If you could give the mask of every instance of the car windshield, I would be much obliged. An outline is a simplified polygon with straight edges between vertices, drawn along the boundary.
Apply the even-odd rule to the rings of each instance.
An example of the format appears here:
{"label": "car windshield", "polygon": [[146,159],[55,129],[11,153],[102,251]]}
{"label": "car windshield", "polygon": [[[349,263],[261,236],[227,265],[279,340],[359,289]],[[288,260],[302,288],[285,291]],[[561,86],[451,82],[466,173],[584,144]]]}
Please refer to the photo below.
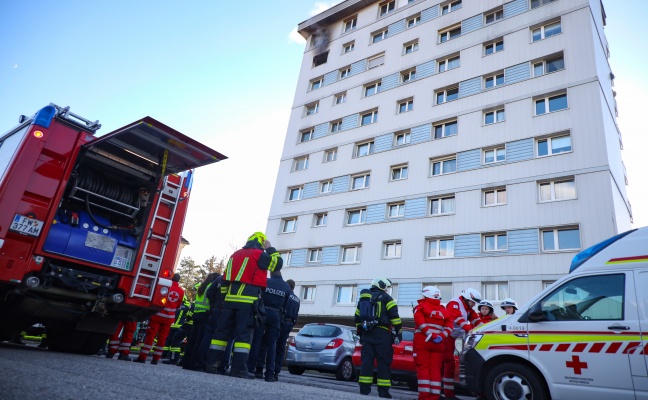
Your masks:
{"label": "car windshield", "polygon": [[337,327],[333,326],[325,325],[308,325],[303,327],[299,334],[299,335],[313,337],[333,337],[337,336],[341,333],[341,329]]}

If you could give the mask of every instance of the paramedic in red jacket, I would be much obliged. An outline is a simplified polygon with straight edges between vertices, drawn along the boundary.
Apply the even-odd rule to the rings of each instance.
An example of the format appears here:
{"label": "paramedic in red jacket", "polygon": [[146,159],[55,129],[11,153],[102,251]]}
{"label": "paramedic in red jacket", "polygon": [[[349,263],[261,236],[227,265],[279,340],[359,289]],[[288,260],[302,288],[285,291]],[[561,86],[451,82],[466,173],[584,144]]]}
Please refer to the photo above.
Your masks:
{"label": "paramedic in red jacket", "polygon": [[485,324],[490,322],[498,318],[494,312],[494,308],[492,303],[486,300],[482,300],[478,305],[478,314],[482,323]]}
{"label": "paramedic in red jacket", "polygon": [[167,301],[163,309],[155,315],[150,318],[147,332],[138,357],[134,362],[145,363],[147,357],[153,347],[153,342],[157,336],[157,342],[153,354],[151,364],[156,365],[161,357],[168,334],[171,326],[175,320],[176,310],[183,305],[184,290],[179,285],[180,275],[176,273],[172,279],[172,284],[167,295]]}
{"label": "paramedic in red jacket", "polygon": [[413,344],[414,348],[413,354],[417,372],[419,400],[440,400],[441,388],[441,372],[443,364],[444,341],[449,337],[454,325],[445,308],[440,304],[441,298],[440,290],[435,286],[425,286],[422,292],[422,296],[414,310],[415,331]]}
{"label": "paramedic in red jacket", "polygon": [[445,341],[444,359],[443,388],[445,399],[450,400],[456,399],[454,391],[455,359],[454,356],[455,344],[456,338],[463,338],[463,335],[482,323],[477,313],[473,309],[481,300],[481,294],[476,290],[472,288],[467,288],[457,297],[448,302],[446,306],[447,313],[453,322],[454,326],[452,333]]}

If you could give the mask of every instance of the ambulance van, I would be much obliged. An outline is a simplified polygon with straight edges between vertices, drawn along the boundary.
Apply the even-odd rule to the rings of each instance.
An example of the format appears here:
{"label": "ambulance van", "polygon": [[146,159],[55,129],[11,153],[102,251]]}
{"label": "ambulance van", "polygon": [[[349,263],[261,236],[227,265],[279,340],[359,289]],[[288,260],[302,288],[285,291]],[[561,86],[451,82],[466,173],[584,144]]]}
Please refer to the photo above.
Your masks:
{"label": "ambulance van", "polygon": [[466,339],[461,356],[461,381],[466,388],[491,400],[533,399],[576,400],[648,400],[647,342],[648,338],[648,226],[619,234],[581,252],[574,257],[568,274],[545,289],[515,314],[503,317],[473,330]]}

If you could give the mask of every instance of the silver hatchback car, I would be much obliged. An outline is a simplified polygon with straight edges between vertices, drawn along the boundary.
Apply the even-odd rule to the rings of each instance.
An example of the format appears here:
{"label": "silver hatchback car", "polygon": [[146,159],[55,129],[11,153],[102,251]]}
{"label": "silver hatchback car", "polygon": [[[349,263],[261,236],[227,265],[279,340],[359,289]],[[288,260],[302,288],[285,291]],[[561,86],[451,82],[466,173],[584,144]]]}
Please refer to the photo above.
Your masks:
{"label": "silver hatchback car", "polygon": [[305,325],[290,341],[286,359],[286,364],[291,374],[302,375],[306,369],[335,373],[336,379],[346,381],[354,380],[354,371],[352,361],[352,356],[355,348],[355,344],[359,338],[356,333],[355,327],[324,323],[313,323]]}

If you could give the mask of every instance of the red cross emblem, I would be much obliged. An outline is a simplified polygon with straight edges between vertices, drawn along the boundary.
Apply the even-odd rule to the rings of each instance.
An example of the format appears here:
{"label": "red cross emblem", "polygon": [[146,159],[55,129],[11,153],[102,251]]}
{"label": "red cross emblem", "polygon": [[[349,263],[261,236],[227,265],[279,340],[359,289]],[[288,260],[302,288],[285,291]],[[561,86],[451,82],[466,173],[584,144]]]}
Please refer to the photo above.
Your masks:
{"label": "red cross emblem", "polygon": [[574,370],[574,374],[581,375],[582,373],[582,369],[587,369],[589,365],[585,362],[581,362],[579,356],[572,356],[572,361],[567,361],[566,364],[567,368],[573,368]]}
{"label": "red cross emblem", "polygon": [[169,301],[173,302],[171,303],[176,303],[179,299],[179,293],[175,291],[172,291],[168,294],[167,298],[168,296]]}

